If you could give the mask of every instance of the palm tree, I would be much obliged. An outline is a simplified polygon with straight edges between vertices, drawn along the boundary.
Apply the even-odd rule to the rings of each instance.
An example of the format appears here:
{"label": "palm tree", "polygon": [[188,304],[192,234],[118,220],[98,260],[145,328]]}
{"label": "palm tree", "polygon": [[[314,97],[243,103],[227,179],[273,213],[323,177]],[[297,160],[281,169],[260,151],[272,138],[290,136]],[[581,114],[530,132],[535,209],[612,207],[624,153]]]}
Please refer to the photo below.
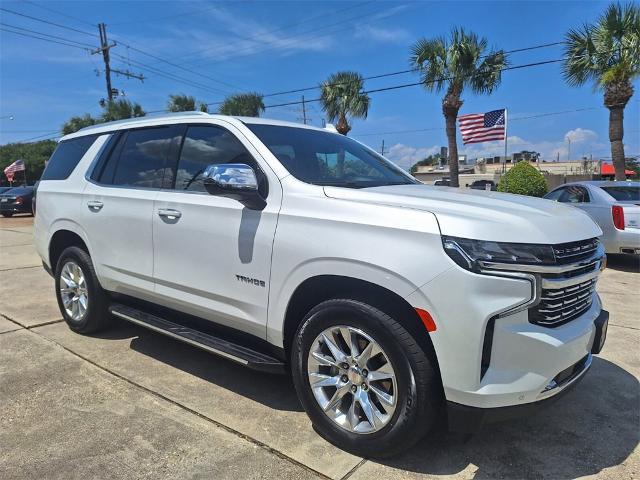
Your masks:
{"label": "palm tree", "polygon": [[623,128],[624,110],[634,92],[632,81],[640,75],[640,7],[636,4],[628,4],[624,6],[617,4],[611,4],[595,24],[586,24],[582,29],[570,30],[566,35],[566,42],[563,72],[566,81],[572,86],[579,86],[591,80],[604,92],[604,104],[609,110],[609,135],[616,180],[625,180],[625,161],[623,139],[624,132]]}
{"label": "palm tree", "polygon": [[87,113],[83,115],[71,117],[68,121],[63,124],[62,131],[63,135],[67,135],[75,132],[81,129],[95,124],[100,121],[95,119],[89,114]]}
{"label": "palm tree", "polygon": [[120,100],[110,101],[105,104],[101,118],[104,122],[137,117],[141,117],[146,115],[146,114],[140,105],[132,102],[127,99],[118,99]]}
{"label": "palm tree", "polygon": [[342,71],[330,75],[328,79],[320,85],[321,92],[321,96],[320,100],[324,111],[325,111],[330,122],[336,122],[336,130],[343,135],[347,135],[351,128],[348,117],[361,118],[366,118],[368,113],[370,102],[369,96],[363,92],[364,82],[363,76],[356,72],[346,71]]}
{"label": "palm tree", "polygon": [[225,99],[219,108],[219,113],[225,115],[239,116],[258,117],[264,112],[265,108],[262,95],[253,92],[251,93],[244,93],[231,95],[225,98]]}
{"label": "palm tree", "polygon": [[448,39],[441,37],[430,39],[420,39],[413,46],[411,50],[410,62],[420,73],[422,83],[427,90],[437,92],[446,91],[442,103],[442,109],[445,119],[448,145],[451,186],[459,187],[458,172],[458,155],[456,133],[456,120],[463,101],[461,97],[466,87],[476,94],[491,94],[500,84],[502,70],[508,65],[503,51],[491,51],[487,53],[487,39],[478,37],[475,33],[465,31],[461,28],[454,28]]}
{"label": "palm tree", "polygon": [[[167,110],[171,112],[175,112],[196,111],[196,99],[192,96],[181,94],[171,95],[170,94],[169,99],[167,106]],[[206,103],[200,102],[198,106],[198,110],[203,112],[207,112],[208,108]]]}

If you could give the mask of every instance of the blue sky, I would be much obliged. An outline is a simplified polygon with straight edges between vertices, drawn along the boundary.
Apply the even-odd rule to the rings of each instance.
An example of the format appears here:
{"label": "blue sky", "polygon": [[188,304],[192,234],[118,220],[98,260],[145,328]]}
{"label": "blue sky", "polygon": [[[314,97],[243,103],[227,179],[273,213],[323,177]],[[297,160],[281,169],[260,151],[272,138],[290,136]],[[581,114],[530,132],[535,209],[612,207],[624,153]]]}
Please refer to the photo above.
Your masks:
{"label": "blue sky", "polygon": [[[491,45],[508,50],[561,41],[567,29],[595,20],[607,2],[326,2],[179,2],[35,1],[2,1],[1,7],[89,33],[96,33],[96,37],[0,11],[1,23],[60,37],[97,46],[97,22],[106,22],[110,38],[122,43],[113,49],[112,67],[146,75],[145,83],[113,75],[113,84],[148,111],[163,109],[170,93],[185,93],[207,102],[219,101],[226,93],[250,90],[265,93],[315,86],[333,72],[347,68],[369,76],[408,69],[409,46],[420,37],[444,35],[456,24],[486,37]],[[55,131],[71,116],[84,113],[99,114],[98,100],[106,94],[100,57],[78,49],[0,31],[0,143],[18,141]],[[571,138],[571,157],[591,156],[601,159],[610,156],[608,137],[608,111],[602,107],[602,95],[590,86],[571,88],[562,81],[559,63],[505,72],[501,87],[490,97],[465,93],[461,114],[508,107],[510,152],[531,149],[540,151],[546,159],[567,159],[567,140]],[[379,150],[384,139],[388,157],[405,167],[446,145],[440,95],[428,92],[419,86],[372,94],[368,119],[355,121],[351,135]],[[626,154],[640,155],[640,105],[637,93],[625,111]],[[561,58],[561,45],[512,54],[509,61],[514,65]],[[368,90],[418,81],[415,74],[410,73],[366,81]],[[458,148],[470,156],[502,154],[501,141]],[[301,117],[300,106],[269,108],[264,116],[295,121]],[[312,123],[319,125],[323,116],[318,103],[309,103],[307,111]],[[267,105],[299,100],[300,93],[264,99]],[[124,43],[193,71],[185,71],[139,53]],[[583,110],[572,113],[517,120],[524,117],[569,110]],[[173,80],[140,65],[128,65],[122,57],[151,66]],[[317,98],[317,91],[308,91],[305,98]],[[397,132],[420,129],[427,131],[408,133]]]}

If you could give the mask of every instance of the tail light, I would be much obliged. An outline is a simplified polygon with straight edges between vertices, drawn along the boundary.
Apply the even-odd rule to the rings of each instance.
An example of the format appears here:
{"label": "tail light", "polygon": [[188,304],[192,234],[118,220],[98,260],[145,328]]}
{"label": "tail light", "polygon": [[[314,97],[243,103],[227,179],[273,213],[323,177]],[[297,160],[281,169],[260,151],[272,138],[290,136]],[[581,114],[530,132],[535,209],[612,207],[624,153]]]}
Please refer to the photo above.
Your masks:
{"label": "tail light", "polygon": [[17,197],[14,203],[18,205],[19,205],[23,204],[24,200],[23,197]]}
{"label": "tail light", "polygon": [[613,223],[616,229],[621,230],[625,230],[625,225],[624,212],[623,207],[616,205],[612,206],[612,215]]}

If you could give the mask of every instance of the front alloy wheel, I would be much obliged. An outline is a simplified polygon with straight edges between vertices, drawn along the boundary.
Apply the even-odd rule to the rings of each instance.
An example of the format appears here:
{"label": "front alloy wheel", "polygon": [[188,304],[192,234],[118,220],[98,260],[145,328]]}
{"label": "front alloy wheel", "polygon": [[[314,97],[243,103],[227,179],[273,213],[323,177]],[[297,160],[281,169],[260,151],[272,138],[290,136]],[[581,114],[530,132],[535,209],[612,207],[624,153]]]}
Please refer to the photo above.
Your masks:
{"label": "front alloy wheel", "polygon": [[[396,319],[374,306],[355,299],[328,299],[318,304],[305,315],[294,336],[291,351],[292,378],[299,398],[315,429],[321,436],[335,445],[351,453],[367,457],[388,457],[405,451],[429,431],[442,410],[442,389],[434,358]],[[405,322],[420,320],[399,315],[398,320]]]}
{"label": "front alloy wheel", "polygon": [[309,352],[307,366],[309,381],[314,397],[326,415],[334,422],[347,431],[362,434],[377,432],[388,424],[394,413],[397,401],[397,388],[395,371],[388,357],[379,344],[363,331],[353,327],[340,325],[328,328],[316,337]]}

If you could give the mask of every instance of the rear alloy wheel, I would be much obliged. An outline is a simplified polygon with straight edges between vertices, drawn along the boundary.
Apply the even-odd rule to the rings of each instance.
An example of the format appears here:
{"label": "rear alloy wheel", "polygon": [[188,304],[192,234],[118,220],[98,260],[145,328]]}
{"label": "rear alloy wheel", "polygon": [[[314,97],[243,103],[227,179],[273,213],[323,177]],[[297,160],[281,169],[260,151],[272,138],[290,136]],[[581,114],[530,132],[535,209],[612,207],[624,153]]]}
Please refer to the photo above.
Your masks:
{"label": "rear alloy wheel", "polygon": [[431,429],[442,410],[442,388],[434,357],[427,354],[410,333],[395,319],[377,308],[357,300],[347,299],[331,299],[318,304],[303,319],[295,335],[291,350],[291,365],[294,384],[299,398],[315,429],[322,437],[342,449],[354,454],[366,457],[389,457],[405,451],[419,440]]}
{"label": "rear alloy wheel", "polygon": [[87,311],[89,300],[86,281],[84,273],[78,264],[72,260],[68,260],[62,267],[60,275],[60,295],[66,314],[73,320],[77,322],[81,321],[84,317]]}
{"label": "rear alloy wheel", "polygon": [[92,333],[107,327],[111,322],[111,316],[108,311],[109,300],[105,291],[101,288],[95,272],[91,258],[85,250],[75,246],[65,248],[59,258],[55,270],[55,284],[57,301],[63,317],[70,328],[79,333]]}

